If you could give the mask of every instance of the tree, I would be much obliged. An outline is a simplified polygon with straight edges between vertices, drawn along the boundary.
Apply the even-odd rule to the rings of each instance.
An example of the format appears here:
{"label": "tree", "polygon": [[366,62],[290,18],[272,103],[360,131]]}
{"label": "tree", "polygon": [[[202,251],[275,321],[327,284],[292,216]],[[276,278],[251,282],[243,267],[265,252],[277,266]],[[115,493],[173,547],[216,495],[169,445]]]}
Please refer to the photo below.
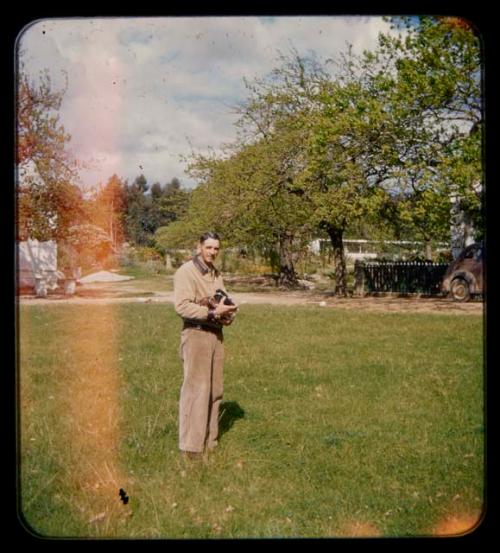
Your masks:
{"label": "tree", "polygon": [[309,204],[304,200],[299,186],[303,164],[301,157],[302,145],[298,134],[290,129],[284,127],[275,129],[271,136],[259,140],[243,149],[239,154],[243,156],[240,181],[243,192],[238,200],[243,212],[240,216],[246,223],[248,237],[246,241],[255,242],[255,236],[259,237],[260,247],[269,251],[278,250],[278,284],[288,288],[299,286],[295,265],[296,256],[311,234]]}
{"label": "tree", "polygon": [[158,226],[165,226],[183,217],[187,212],[190,200],[190,191],[182,188],[180,182],[177,178],[173,178],[170,182],[166,184],[161,195],[158,199],[159,222]]}
{"label": "tree", "polygon": [[163,191],[160,183],[158,182],[154,182],[150,189],[150,194],[153,201],[154,202],[156,202],[162,195]]}
{"label": "tree", "polygon": [[366,142],[366,133],[370,126],[355,107],[362,98],[362,90],[353,86],[349,89],[336,84],[314,58],[303,58],[295,53],[289,57],[283,57],[281,66],[274,70],[269,79],[259,80],[249,87],[251,96],[240,110],[242,116],[239,124],[255,136],[262,136],[267,140],[274,140],[277,132],[282,136],[294,137],[294,148],[287,149],[294,156],[289,166],[294,167],[293,177],[287,180],[287,191],[300,200],[301,208],[307,210],[309,224],[328,235],[334,248],[336,283],[336,293],[342,295],[346,294],[346,276],[342,237],[345,230],[355,218],[362,216],[375,196],[372,192],[367,179],[367,165],[363,163],[363,151],[362,144]]}
{"label": "tree", "polygon": [[301,124],[309,129],[307,142],[308,174],[304,184],[305,193],[312,204],[312,222],[329,237],[334,252],[335,280],[335,293],[342,296],[347,294],[346,279],[347,275],[343,241],[346,230],[360,221],[371,217],[373,213],[385,199],[379,185],[386,175],[385,169],[374,162],[372,143],[376,142],[383,149],[385,141],[382,130],[386,119],[379,103],[366,95],[365,91],[355,82],[347,86],[326,79],[318,88],[314,97],[316,108]]}
{"label": "tree", "polygon": [[127,185],[126,192],[125,232],[127,239],[135,244],[142,246],[151,246],[154,241],[150,224],[148,209],[145,193],[148,189],[147,181],[144,175],[140,174],[131,185]]}
{"label": "tree", "polygon": [[263,137],[250,144],[236,144],[227,149],[222,157],[199,156],[191,161],[188,171],[203,184],[194,190],[188,218],[197,220],[200,227],[213,228],[221,232],[229,243],[239,246],[250,245],[262,251],[278,251],[278,284],[287,287],[298,286],[298,277],[294,268],[294,255],[308,229],[306,206],[295,193],[293,184],[298,172],[297,137],[290,133],[274,131],[272,136]]}
{"label": "tree", "polygon": [[399,199],[398,215],[416,231],[429,245],[432,237],[449,237],[451,196],[459,197],[463,208],[476,222],[479,229],[483,228],[480,187],[482,176],[481,144],[482,140],[481,67],[480,44],[478,38],[468,24],[456,18],[441,18],[421,17],[416,24],[412,18],[395,18],[393,22],[406,24],[406,36],[380,35],[378,50],[364,54],[362,59],[351,58],[346,66],[347,81],[359,83],[385,106],[385,111],[389,116],[387,129],[393,138],[390,152],[379,151],[378,162],[389,170],[385,182],[385,189]]}
{"label": "tree", "polygon": [[197,234],[193,232],[185,232],[189,222],[180,220],[182,221],[175,221],[166,226],[159,227],[155,232],[155,246],[165,257],[167,269],[172,269],[172,254],[175,250],[184,249],[194,251],[196,244],[196,240]]}
{"label": "tree", "polygon": [[72,226],[68,229],[68,235],[62,246],[58,251],[61,269],[69,277],[73,276],[78,267],[94,267],[96,263],[103,263],[113,251],[114,246],[108,233],[99,226],[93,224],[85,223]]}
{"label": "tree", "polygon": [[[480,200],[476,191],[481,178],[481,103],[479,42],[471,29],[449,25],[446,21],[430,18],[421,18],[416,28],[410,19],[406,20],[409,29],[405,39],[389,35],[380,35],[378,49],[356,57],[349,51],[336,62],[339,68],[335,80],[326,79],[317,87],[312,97],[319,107],[307,116],[310,129],[311,195],[318,200],[316,214],[321,215],[319,223],[329,234],[333,245],[337,244],[336,283],[342,282],[341,244],[343,231],[358,218],[365,218],[377,212],[390,218],[395,228],[405,228],[426,242],[429,258],[431,241],[449,238],[450,218],[450,194],[458,194],[465,206],[479,218]],[[300,67],[296,64],[295,74],[300,74]]]}
{"label": "tree", "polygon": [[59,112],[64,94],[66,89],[54,90],[48,71],[41,72],[37,80],[30,78],[22,61],[19,66],[17,89],[17,140],[16,161],[18,170],[17,209],[19,238],[24,239],[28,237],[44,240],[63,240],[67,234],[68,228],[82,218],[83,212],[81,190],[75,184],[78,180],[78,162],[68,153],[67,146],[71,138],[60,123]]}
{"label": "tree", "polygon": [[110,177],[105,185],[100,187],[96,192],[94,197],[91,201],[90,218],[91,222],[102,229],[107,232],[113,248],[115,251],[120,247],[124,240],[125,236],[125,212],[127,196],[126,184],[115,174]]}

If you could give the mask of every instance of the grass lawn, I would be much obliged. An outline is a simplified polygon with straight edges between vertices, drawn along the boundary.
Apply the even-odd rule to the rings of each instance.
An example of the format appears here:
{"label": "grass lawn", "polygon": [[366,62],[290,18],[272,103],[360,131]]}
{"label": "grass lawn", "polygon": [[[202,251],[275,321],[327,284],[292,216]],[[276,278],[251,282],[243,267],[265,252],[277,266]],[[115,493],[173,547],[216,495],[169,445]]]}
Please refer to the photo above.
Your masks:
{"label": "grass lawn", "polygon": [[[170,304],[124,304],[109,306],[21,306],[19,339],[21,512],[32,530],[46,536],[150,538],[230,538],[370,536],[419,536],[465,530],[479,518],[483,505],[484,466],[483,445],[483,319],[475,315],[371,313],[309,307],[243,306],[235,324],[226,330],[225,390],[219,448],[203,462],[192,464],[180,458],[177,447],[177,411],[182,372],[178,351],[181,322]],[[125,505],[120,499],[118,489],[124,489],[130,501]]]}

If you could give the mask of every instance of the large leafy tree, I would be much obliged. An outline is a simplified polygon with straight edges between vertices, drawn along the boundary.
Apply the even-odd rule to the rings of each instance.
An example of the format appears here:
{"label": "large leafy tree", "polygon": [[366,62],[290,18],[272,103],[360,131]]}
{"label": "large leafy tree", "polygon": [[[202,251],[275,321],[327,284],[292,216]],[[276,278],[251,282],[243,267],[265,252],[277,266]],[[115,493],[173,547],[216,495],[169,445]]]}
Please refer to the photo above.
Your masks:
{"label": "large leafy tree", "polygon": [[[390,217],[395,230],[402,229],[430,245],[432,241],[449,239],[451,195],[459,196],[463,207],[479,221],[481,216],[481,202],[477,191],[481,178],[481,105],[479,40],[469,27],[450,24],[449,20],[421,18],[417,25],[412,19],[404,20],[408,28],[405,36],[380,35],[378,49],[358,57],[349,52],[336,61],[339,69],[334,80],[326,79],[309,95],[318,107],[307,115],[306,125],[310,127],[310,170],[309,195],[316,200],[317,223],[329,234],[336,253],[336,285],[343,291],[344,272],[341,253],[343,232],[358,219],[369,218],[376,214]],[[297,62],[296,74],[300,76],[300,68]]]}
{"label": "large leafy tree", "polygon": [[76,184],[78,180],[78,162],[69,154],[68,145],[71,138],[60,122],[59,112],[66,88],[55,90],[48,72],[44,71],[35,78],[30,76],[21,60],[17,77],[17,136],[16,163],[18,171],[17,192],[18,237],[23,240],[29,237],[41,240],[65,240],[69,227],[83,218],[83,200],[81,191]]}
{"label": "large leafy tree", "polygon": [[336,294],[346,295],[346,269],[343,240],[347,230],[365,219],[373,219],[373,214],[387,201],[379,184],[387,177],[386,165],[376,163],[374,147],[383,151],[387,148],[391,138],[385,133],[386,116],[379,101],[371,96],[356,82],[345,84],[328,79],[321,83],[313,97],[317,107],[307,118],[301,117],[301,124],[308,129],[307,151],[308,155],[307,177],[304,183],[304,191],[313,206],[312,220],[318,229],[326,233],[330,240],[334,254]]}
{"label": "large leafy tree", "polygon": [[417,21],[413,18],[396,18],[394,23],[406,26],[405,35],[380,35],[378,48],[373,52],[367,52],[360,58],[350,56],[344,66],[343,82],[359,85],[382,106],[386,117],[385,134],[390,136],[389,149],[383,150],[384,142],[376,141],[372,150],[372,163],[385,168],[384,189],[399,201],[396,215],[414,230],[417,237],[429,243],[434,239],[449,239],[451,196],[458,197],[462,207],[475,222],[479,231],[483,228],[481,202],[482,160],[481,151],[482,133],[481,72],[481,56],[479,39],[468,24],[460,19],[421,17]]}
{"label": "large leafy tree", "polygon": [[346,274],[342,239],[345,231],[355,220],[363,215],[377,199],[373,184],[369,179],[371,167],[366,149],[374,135],[373,116],[381,111],[377,104],[370,105],[362,88],[354,82],[346,85],[336,83],[326,71],[314,58],[304,59],[294,53],[290,56],[282,58],[282,65],[274,70],[269,79],[257,81],[250,86],[250,98],[242,107],[240,124],[255,135],[263,136],[265,140],[274,141],[277,136],[295,137],[294,148],[287,148],[294,161],[288,164],[294,168],[294,175],[288,177],[286,186],[288,193],[299,199],[301,208],[306,211],[309,225],[315,227],[317,233],[325,233],[331,240],[334,250],[336,282],[336,293],[342,295],[346,293]]}
{"label": "large leafy tree", "polygon": [[308,223],[307,206],[296,192],[294,181],[300,177],[301,168],[298,137],[287,129],[274,128],[271,133],[246,144],[236,143],[222,158],[198,156],[190,165],[190,172],[203,184],[194,191],[189,219],[195,218],[207,228],[217,228],[230,243],[239,246],[250,245],[273,258],[275,251],[279,285],[287,287],[298,286],[298,278],[294,266],[295,252],[310,229]]}

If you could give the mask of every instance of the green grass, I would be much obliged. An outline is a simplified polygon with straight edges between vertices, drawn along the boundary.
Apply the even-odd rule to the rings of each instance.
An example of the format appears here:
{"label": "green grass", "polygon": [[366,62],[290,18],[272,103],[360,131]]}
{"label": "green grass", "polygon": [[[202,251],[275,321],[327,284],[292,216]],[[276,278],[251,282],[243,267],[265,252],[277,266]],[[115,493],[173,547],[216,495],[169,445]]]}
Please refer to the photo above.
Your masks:
{"label": "green grass", "polygon": [[117,326],[118,396],[122,413],[118,452],[132,516],[122,519],[90,523],[80,502],[92,502],[92,495],[77,495],[69,475],[71,466],[80,460],[68,447],[70,397],[65,394],[68,365],[73,361],[62,345],[82,337],[72,335],[71,322],[77,316],[92,321],[104,306],[26,306],[21,308],[20,348],[21,412],[21,479],[22,513],[32,528],[43,535],[152,538],[322,537],[341,535],[352,522],[372,525],[383,536],[423,536],[448,515],[478,513],[483,506],[483,368],[482,317],[474,316],[374,313],[303,307],[243,306],[235,324],[226,330],[225,392],[220,445],[204,464],[186,465],[177,451],[177,410],[182,371],[178,353],[180,322],[170,305],[121,304],[113,307]]}
{"label": "green grass", "polygon": [[173,291],[173,274],[159,273],[161,274],[153,274],[142,267],[138,266],[131,266],[129,267],[121,267],[118,273],[121,275],[134,277],[134,280],[114,283],[114,286],[119,289],[121,285],[128,287],[132,285],[141,291],[152,292],[158,291],[160,292]]}

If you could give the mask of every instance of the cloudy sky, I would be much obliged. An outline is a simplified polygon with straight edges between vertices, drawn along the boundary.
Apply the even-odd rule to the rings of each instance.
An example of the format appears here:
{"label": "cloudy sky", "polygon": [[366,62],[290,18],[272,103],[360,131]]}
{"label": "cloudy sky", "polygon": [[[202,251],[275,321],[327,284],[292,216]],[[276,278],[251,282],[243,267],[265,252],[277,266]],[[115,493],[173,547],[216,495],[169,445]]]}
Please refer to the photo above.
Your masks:
{"label": "cloudy sky", "polygon": [[35,76],[40,69],[48,69],[55,87],[63,84],[62,71],[68,75],[68,86],[60,113],[60,121],[72,137],[70,148],[77,158],[92,164],[92,168],[81,172],[81,185],[88,186],[105,183],[113,173],[131,182],[142,172],[150,184],[157,182],[164,184],[176,176],[186,188],[195,185],[184,172],[186,166],[179,156],[194,152],[205,152],[235,138],[234,117],[229,107],[248,96],[242,78],[263,77],[277,66],[278,52],[289,53],[293,46],[302,55],[313,51],[321,59],[337,56],[350,43],[358,51],[375,46],[379,32],[387,32],[390,26],[380,17],[306,16],[253,17],[212,17],[46,19],[35,21],[19,34],[19,44],[27,70]]}

